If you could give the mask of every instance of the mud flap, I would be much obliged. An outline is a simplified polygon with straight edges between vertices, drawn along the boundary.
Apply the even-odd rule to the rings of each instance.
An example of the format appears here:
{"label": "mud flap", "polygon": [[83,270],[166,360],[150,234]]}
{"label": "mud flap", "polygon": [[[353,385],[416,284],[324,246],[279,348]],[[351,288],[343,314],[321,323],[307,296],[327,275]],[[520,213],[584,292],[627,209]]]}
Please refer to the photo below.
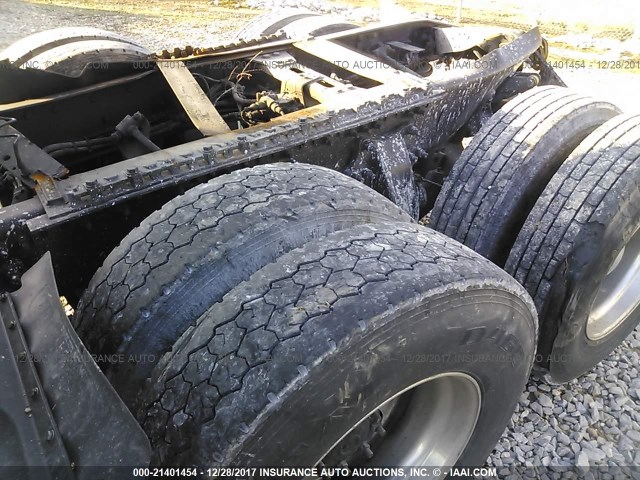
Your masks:
{"label": "mud flap", "polygon": [[120,467],[149,465],[151,449],[147,437],[84,347],[67,318],[61,306],[49,252],[22,276],[22,287],[14,293],[3,295],[0,299],[0,314],[3,326],[0,330],[0,382],[2,388],[0,407],[0,423],[3,427],[0,445],[0,472],[9,465],[30,467],[11,472],[10,478],[47,478],[108,479],[123,476]]}

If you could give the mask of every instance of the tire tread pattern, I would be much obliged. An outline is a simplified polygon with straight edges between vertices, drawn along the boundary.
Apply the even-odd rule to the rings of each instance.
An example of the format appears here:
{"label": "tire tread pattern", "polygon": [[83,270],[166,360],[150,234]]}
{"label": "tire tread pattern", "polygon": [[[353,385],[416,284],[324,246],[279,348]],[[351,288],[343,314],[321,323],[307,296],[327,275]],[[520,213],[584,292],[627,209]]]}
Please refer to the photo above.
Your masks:
{"label": "tire tread pattern", "polygon": [[[574,248],[582,232],[590,222],[600,222],[599,213],[615,211],[621,184],[633,178],[637,189],[640,181],[640,116],[621,115],[606,123],[586,139],[563,165],[552,179],[531,212],[516,241],[504,269],[511,274],[530,292],[539,311],[543,308],[555,273],[566,257]],[[618,142],[623,147],[611,148]]]}
{"label": "tire tread pattern", "polygon": [[[610,112],[611,117],[617,113],[617,108],[605,102],[599,102],[559,87],[544,87],[534,89],[518,97],[494,115],[475,137],[456,163],[446,181],[433,209],[431,223],[433,227],[495,261],[505,261],[497,257],[507,254],[511,245],[501,245],[510,236],[515,237],[518,232],[504,232],[513,216],[523,208],[531,208],[533,201],[526,207],[528,185],[521,182],[541,176],[541,168],[548,168],[534,156],[542,157],[547,154],[546,147],[537,147],[558,133],[559,125],[572,119],[580,121],[593,111]],[[559,136],[560,143],[567,141]],[[506,248],[504,252],[497,251]]]}
{"label": "tire tread pattern", "polygon": [[381,308],[392,310],[398,301],[414,298],[419,292],[410,291],[412,283],[423,292],[444,293],[486,288],[490,290],[492,300],[506,302],[522,315],[531,319],[532,340],[537,333],[535,309],[525,290],[504,272],[469,249],[435,231],[410,224],[398,223],[363,225],[334,233],[281,256],[276,262],[266,266],[226,295],[223,302],[213,305],[177,342],[173,351],[166,354],[156,368],[150,391],[138,416],[151,441],[159,463],[225,463],[231,461],[215,447],[240,444],[239,439],[250,431],[250,425],[315,366],[337,349],[336,342],[370,327],[373,311],[381,311],[378,302],[392,302],[391,296],[379,294],[381,288],[393,293],[395,301]]}
{"label": "tire tread pattern", "polygon": [[325,168],[301,164],[270,164],[240,170],[195,187],[169,202],[148,217],[123,240],[107,257],[94,276],[80,301],[74,318],[75,326],[90,351],[102,352],[107,341],[116,348],[132,327],[132,322],[142,321],[182,282],[192,274],[194,269],[219,251],[227,251],[242,240],[251,228],[256,235],[273,221],[297,215],[294,211],[297,199],[304,195],[314,211],[313,203],[329,205],[325,210],[332,209],[338,214],[344,209],[364,206],[370,210],[374,219],[383,220],[396,219],[409,220],[408,216],[392,203],[369,188],[346,176]]}

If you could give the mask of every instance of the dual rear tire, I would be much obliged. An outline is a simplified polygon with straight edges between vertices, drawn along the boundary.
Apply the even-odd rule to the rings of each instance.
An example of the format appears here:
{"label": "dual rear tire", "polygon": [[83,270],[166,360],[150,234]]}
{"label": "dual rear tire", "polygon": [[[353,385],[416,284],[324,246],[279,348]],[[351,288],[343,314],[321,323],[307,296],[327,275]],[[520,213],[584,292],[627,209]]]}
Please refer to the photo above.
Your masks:
{"label": "dual rear tire", "polygon": [[77,330],[92,353],[123,352],[147,362],[102,365],[104,371],[150,437],[156,465],[428,465],[482,465],[509,420],[532,366],[537,326],[534,306],[524,289],[495,265],[445,236],[416,224],[384,197],[340,173],[309,165],[274,164],[241,170],[199,186],[168,203],[122,241],[95,276],[80,303],[76,317]]}
{"label": "dual rear tire", "polygon": [[621,115],[613,105],[584,97],[564,88],[544,87],[534,89],[518,97],[493,116],[473,140],[454,167],[439,196],[431,216],[431,226],[472,248],[513,275],[534,298],[540,320],[540,334],[536,358],[539,365],[549,370],[551,381],[566,382],[586,372],[610,353],[640,323],[640,189],[640,117]]}
{"label": "dual rear tire", "polygon": [[505,268],[528,290],[534,299],[542,320],[540,342],[538,352],[542,365],[549,369],[552,378],[559,382],[567,381],[587,371],[596,363],[605,358],[630,334],[640,321],[640,116],[621,115],[605,123],[582,142],[552,178],[529,215],[514,244]]}

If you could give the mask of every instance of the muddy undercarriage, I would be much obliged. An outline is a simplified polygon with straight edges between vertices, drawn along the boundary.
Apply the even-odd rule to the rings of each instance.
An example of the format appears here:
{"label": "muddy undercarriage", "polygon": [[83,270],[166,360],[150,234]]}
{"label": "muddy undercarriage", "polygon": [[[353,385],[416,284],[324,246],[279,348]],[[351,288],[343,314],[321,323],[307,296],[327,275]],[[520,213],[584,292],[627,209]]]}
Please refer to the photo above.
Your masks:
{"label": "muddy undercarriage", "polygon": [[[386,195],[416,218],[425,214],[433,204],[442,180],[461,151],[463,138],[473,135],[485,119],[507,99],[540,83],[554,83],[540,53],[543,42],[537,30],[521,35],[495,33],[494,29],[461,29],[426,20],[397,26],[348,29],[313,40],[293,41],[281,35],[209,49],[178,49],[145,59],[137,56],[112,64],[102,60],[63,73],[35,69],[39,57],[23,59],[22,69],[5,62],[0,72],[2,85],[0,114],[3,118],[1,150],[3,154],[2,225],[6,254],[1,272],[6,289],[18,286],[20,273],[45,251],[51,248],[63,292],[76,300],[93,268],[77,272],[76,265],[96,266],[121,237],[164,200],[207,178],[247,166],[278,161],[312,163],[345,172]],[[213,103],[201,111],[189,107],[201,95]],[[102,241],[87,245],[84,239],[99,232]],[[543,70],[522,71],[528,64]],[[174,75],[169,84],[162,70]],[[180,89],[186,76],[189,89]]]}

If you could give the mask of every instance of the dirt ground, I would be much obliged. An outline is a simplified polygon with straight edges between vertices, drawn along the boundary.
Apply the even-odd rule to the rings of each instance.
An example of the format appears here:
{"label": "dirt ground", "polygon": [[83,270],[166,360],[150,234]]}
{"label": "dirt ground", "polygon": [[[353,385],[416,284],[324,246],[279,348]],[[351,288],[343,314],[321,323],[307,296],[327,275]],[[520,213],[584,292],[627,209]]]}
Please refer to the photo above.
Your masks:
{"label": "dirt ground", "polygon": [[[263,10],[248,7],[252,0],[148,0],[135,2],[130,0],[0,0],[0,49],[31,33],[62,26],[91,26],[114,31],[141,42],[153,51],[187,45],[198,46],[209,46],[226,42],[235,31]],[[539,11],[520,7],[509,10],[502,9],[501,3],[508,0],[481,0],[473,2],[473,9],[467,0],[461,20],[466,24],[489,22],[516,28],[525,28],[537,22],[550,40],[551,59],[556,62],[558,72],[568,85],[582,91],[616,103],[626,111],[640,113],[640,98],[636,93],[640,84],[640,68],[629,68],[629,64],[608,64],[606,60],[617,60],[631,54],[630,66],[640,65],[640,60],[633,60],[640,51],[633,54],[615,49],[610,45],[627,45],[634,35],[633,24],[613,27],[604,21],[593,26],[589,34],[583,32],[590,29],[585,22],[595,20],[578,16],[572,23],[562,17],[552,18],[540,15]],[[397,0],[397,4],[411,12],[420,11],[453,20],[457,13],[452,0],[429,1]],[[318,7],[315,0],[308,2],[294,2],[290,0],[273,3],[291,6],[302,4],[322,10],[334,8],[340,1],[326,0]],[[585,68],[577,68],[567,65],[567,60],[586,60]],[[348,0],[355,7],[376,4],[370,0]]]}

